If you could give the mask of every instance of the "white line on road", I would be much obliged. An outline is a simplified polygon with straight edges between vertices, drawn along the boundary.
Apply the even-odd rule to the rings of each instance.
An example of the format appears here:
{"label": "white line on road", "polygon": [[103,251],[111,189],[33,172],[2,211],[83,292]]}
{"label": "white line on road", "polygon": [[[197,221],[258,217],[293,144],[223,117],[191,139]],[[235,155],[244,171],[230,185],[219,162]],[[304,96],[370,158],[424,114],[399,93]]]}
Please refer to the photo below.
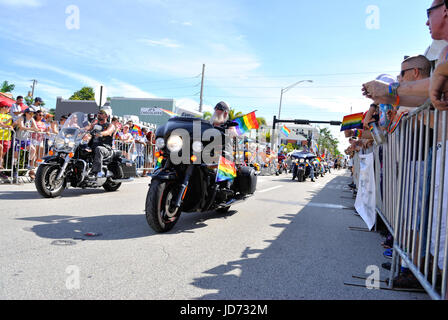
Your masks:
{"label": "white line on road", "polygon": [[284,187],[281,185],[279,186],[273,187],[268,189],[257,191],[257,193],[263,193],[275,190]]}

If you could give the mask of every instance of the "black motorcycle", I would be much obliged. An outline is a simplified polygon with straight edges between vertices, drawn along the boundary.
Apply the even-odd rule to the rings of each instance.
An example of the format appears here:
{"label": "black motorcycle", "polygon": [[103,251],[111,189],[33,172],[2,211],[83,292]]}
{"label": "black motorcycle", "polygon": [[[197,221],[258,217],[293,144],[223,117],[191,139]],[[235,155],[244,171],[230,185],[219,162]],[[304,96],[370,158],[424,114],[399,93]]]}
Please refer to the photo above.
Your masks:
{"label": "black motorcycle", "polygon": [[[225,138],[225,130],[236,124],[229,122],[220,128],[215,128],[208,122],[197,119],[177,117],[171,119],[163,126],[156,129],[156,146],[158,150],[158,164],[152,175],[150,187],[147,194],[145,211],[148,224],[155,231],[159,233],[167,232],[173,228],[178,221],[182,212],[203,212],[216,210],[221,213],[227,212],[231,206],[255,193],[257,181],[256,171],[251,167],[236,165],[237,177],[232,181],[217,182],[218,160],[223,151],[223,145],[220,146],[221,150],[211,148],[216,137]],[[215,160],[210,163],[201,156],[209,153]],[[195,139],[194,133],[195,129],[201,136]],[[185,159],[181,162],[174,159]]]}
{"label": "black motorcycle", "polygon": [[297,178],[299,182],[304,182],[309,174],[309,168],[307,173],[307,166],[306,159],[304,158],[294,159],[292,165],[293,169],[292,170],[293,176],[292,180],[294,180]]}
{"label": "black motorcycle", "polygon": [[35,181],[35,185],[39,193],[46,198],[52,198],[60,196],[65,189],[69,186],[79,188],[96,188],[103,187],[106,191],[111,192],[118,190],[123,182],[131,182],[136,175],[136,167],[135,163],[126,159],[122,156],[120,151],[112,150],[111,156],[103,160],[103,169],[104,177],[91,180],[88,176],[93,164],[94,154],[91,148],[92,136],[101,131],[101,126],[95,126],[92,131],[88,132],[89,123],[85,114],[80,112],[75,112],[67,120],[52,144],[50,152],[50,156],[44,158],[37,171]]}

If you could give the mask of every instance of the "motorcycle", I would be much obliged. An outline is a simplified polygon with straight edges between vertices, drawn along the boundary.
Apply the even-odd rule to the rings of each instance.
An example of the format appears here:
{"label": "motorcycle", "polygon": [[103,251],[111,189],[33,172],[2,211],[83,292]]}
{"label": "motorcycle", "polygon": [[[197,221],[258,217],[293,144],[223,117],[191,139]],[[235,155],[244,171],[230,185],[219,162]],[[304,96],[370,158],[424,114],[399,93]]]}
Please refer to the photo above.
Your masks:
{"label": "motorcycle", "polygon": [[122,156],[120,151],[112,150],[111,156],[103,160],[103,168],[104,178],[89,179],[88,175],[93,165],[94,153],[91,148],[92,136],[101,131],[103,127],[96,125],[90,133],[87,130],[90,126],[86,115],[81,112],[74,112],[66,121],[54,141],[49,152],[49,156],[45,157],[39,166],[36,174],[35,185],[38,192],[45,198],[54,198],[60,196],[65,189],[69,187],[80,188],[98,188],[102,187],[108,192],[113,192],[118,190],[123,182],[131,182],[136,175],[136,167],[135,163],[126,159]]}
{"label": "motorcycle", "polygon": [[[257,176],[254,168],[240,165],[235,166],[237,173],[233,183],[226,181],[216,183],[219,166],[216,161],[209,162],[202,156],[214,140],[204,138],[208,136],[220,136],[223,140],[225,130],[237,124],[229,122],[219,128],[214,127],[207,121],[189,118],[176,117],[170,119],[165,125],[156,129],[156,146],[159,151],[156,155],[158,164],[153,173],[151,183],[147,195],[145,209],[147,223],[155,232],[162,233],[170,231],[177,223],[182,212],[186,213],[216,211],[220,213],[225,213],[229,211],[231,206],[246,199],[255,193],[257,182]],[[195,141],[191,139],[195,123],[200,126],[201,138]],[[218,160],[219,151],[213,150],[210,154]],[[174,161],[175,157],[185,157],[181,163]],[[181,130],[187,135],[181,137],[176,130]]]}
{"label": "motorcycle", "polygon": [[305,158],[301,158],[299,159],[293,160],[293,176],[292,180],[294,180],[297,178],[299,182],[304,182],[309,174],[310,170],[309,169],[307,170],[308,163],[307,165],[306,160]]}

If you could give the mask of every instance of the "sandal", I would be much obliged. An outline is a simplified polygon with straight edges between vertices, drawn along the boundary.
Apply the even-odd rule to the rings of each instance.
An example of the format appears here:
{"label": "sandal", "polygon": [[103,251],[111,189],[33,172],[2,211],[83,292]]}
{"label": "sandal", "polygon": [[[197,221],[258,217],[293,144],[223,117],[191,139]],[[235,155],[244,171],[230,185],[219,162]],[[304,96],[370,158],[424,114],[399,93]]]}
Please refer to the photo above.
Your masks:
{"label": "sandal", "polygon": [[30,171],[28,174],[32,182],[33,181],[35,180],[35,175],[34,171]]}

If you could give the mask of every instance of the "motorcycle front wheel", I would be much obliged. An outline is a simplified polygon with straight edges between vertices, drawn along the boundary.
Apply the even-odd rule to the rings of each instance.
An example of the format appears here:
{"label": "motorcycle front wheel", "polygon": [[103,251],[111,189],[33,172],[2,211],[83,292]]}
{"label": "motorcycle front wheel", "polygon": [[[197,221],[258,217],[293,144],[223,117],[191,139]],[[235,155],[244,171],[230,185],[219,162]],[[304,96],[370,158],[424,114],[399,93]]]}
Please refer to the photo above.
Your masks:
{"label": "motorcycle front wheel", "polygon": [[156,233],[164,233],[170,231],[178,221],[181,214],[181,208],[172,208],[172,204],[177,194],[177,184],[173,182],[165,182],[157,180],[153,180],[147,194],[145,211],[147,223]]}
{"label": "motorcycle front wheel", "polygon": [[43,197],[48,198],[52,198],[59,197],[65,189],[66,183],[64,178],[57,180],[56,179],[61,169],[61,165],[41,165],[38,169],[36,175],[35,181],[35,185],[37,190]]}

